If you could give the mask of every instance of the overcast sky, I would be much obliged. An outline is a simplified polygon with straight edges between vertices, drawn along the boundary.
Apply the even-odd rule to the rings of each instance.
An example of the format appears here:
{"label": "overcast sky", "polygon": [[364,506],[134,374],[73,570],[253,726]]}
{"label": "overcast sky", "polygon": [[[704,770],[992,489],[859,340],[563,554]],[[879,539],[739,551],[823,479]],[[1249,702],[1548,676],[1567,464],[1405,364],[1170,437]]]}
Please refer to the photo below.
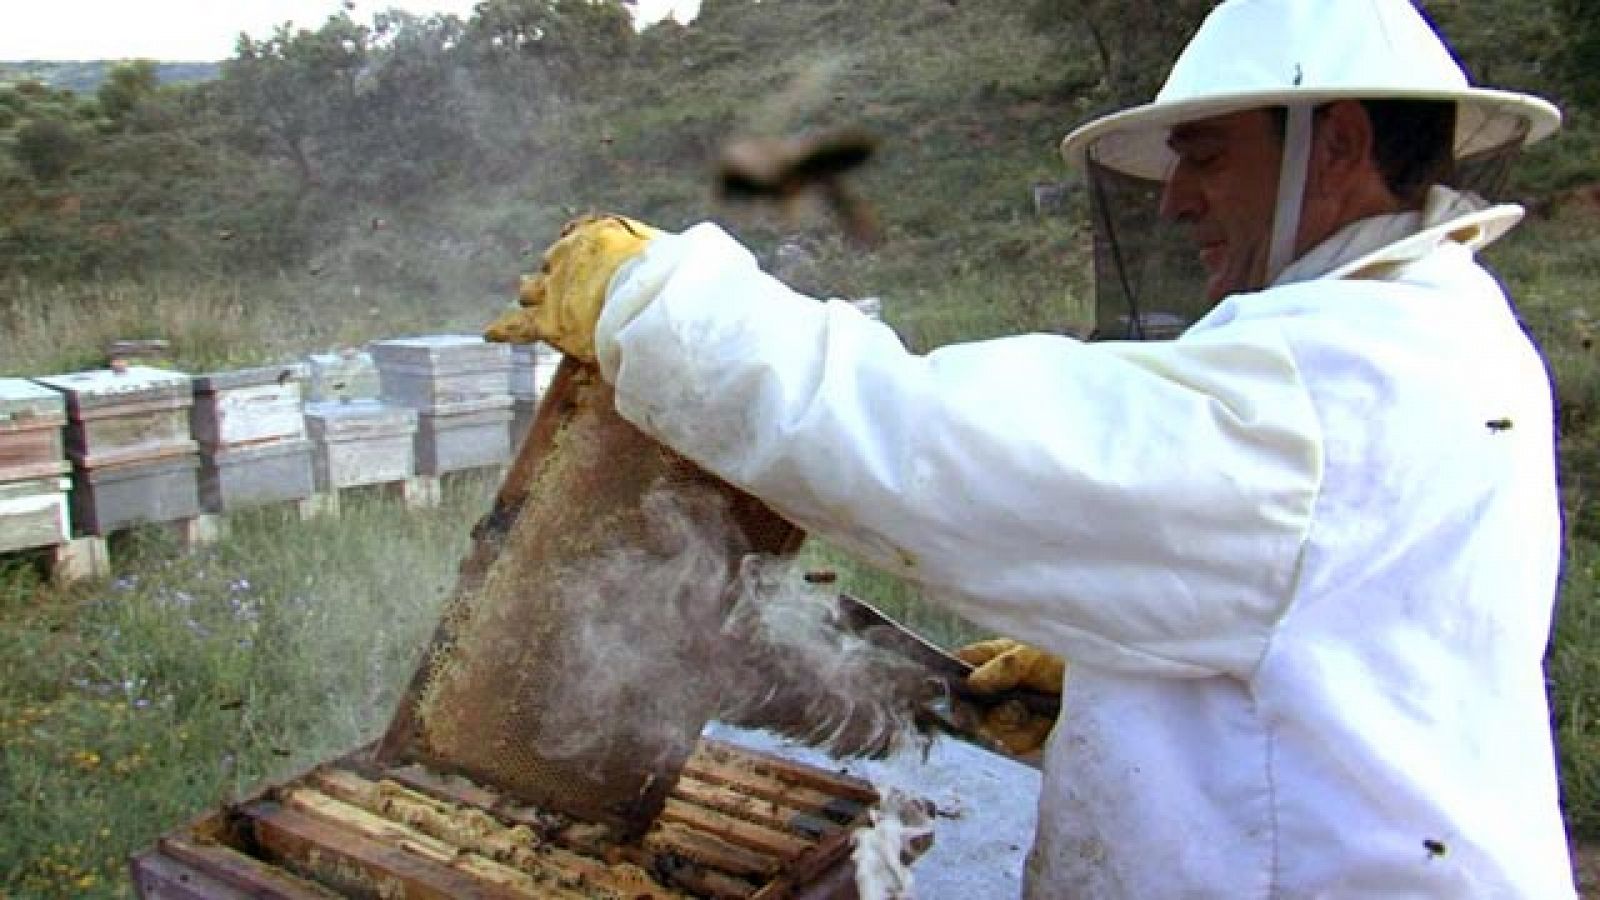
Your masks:
{"label": "overcast sky", "polygon": [[[147,58],[168,61],[213,61],[232,57],[237,34],[243,31],[258,39],[268,36],[276,25],[286,21],[314,29],[340,9],[339,0],[0,0],[0,60],[57,60]],[[375,11],[393,7],[416,13],[451,12],[467,18],[476,0],[356,0],[352,18],[367,24]],[[638,0],[636,9],[642,22],[655,21],[676,7],[680,21],[687,21],[699,7],[699,0]]]}

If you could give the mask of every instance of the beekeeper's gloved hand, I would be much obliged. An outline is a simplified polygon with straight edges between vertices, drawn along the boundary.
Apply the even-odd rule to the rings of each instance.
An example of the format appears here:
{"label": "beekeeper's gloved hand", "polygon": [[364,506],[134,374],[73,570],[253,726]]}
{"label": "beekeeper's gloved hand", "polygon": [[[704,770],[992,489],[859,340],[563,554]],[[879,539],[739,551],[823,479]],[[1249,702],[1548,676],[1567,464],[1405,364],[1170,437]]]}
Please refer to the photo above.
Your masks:
{"label": "beekeeper's gloved hand", "polygon": [[503,314],[485,329],[484,338],[493,342],[526,343],[542,340],[585,362],[595,363],[594,333],[611,279],[622,265],[639,254],[661,231],[637,221],[614,214],[579,218],[566,224],[560,238],[545,251],[541,271],[531,277],[524,277],[519,293],[521,308]]}
{"label": "beekeeper's gloved hand", "polygon": [[[1066,663],[1059,657],[1010,639],[993,639],[970,644],[956,650],[956,657],[976,667],[967,677],[967,686],[977,694],[988,695],[1019,688],[1058,696],[1062,693]],[[1055,722],[1055,718],[1034,712],[1019,700],[1011,700],[996,705],[985,714],[980,727],[984,735],[1015,755],[1025,756],[1042,746]]]}

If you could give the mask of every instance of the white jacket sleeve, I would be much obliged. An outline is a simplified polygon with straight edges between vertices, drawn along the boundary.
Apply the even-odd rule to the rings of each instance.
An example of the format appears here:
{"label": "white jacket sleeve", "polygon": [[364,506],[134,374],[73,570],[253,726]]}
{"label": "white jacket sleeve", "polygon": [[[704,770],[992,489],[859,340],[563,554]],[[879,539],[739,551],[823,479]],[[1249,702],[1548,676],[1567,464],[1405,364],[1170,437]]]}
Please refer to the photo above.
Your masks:
{"label": "white jacket sleeve", "polygon": [[712,224],[657,240],[614,279],[596,344],[623,416],[709,470],[760,497],[799,526],[917,583],[973,621],[1089,665],[1175,676],[1252,673],[1292,592],[1322,468],[1316,418],[1282,336],[1274,328],[1243,325],[1168,344],[1088,344],[1057,336],[1031,335],[942,348],[923,357],[906,352],[892,331],[841,302],[817,303],[761,272],[751,255]]}

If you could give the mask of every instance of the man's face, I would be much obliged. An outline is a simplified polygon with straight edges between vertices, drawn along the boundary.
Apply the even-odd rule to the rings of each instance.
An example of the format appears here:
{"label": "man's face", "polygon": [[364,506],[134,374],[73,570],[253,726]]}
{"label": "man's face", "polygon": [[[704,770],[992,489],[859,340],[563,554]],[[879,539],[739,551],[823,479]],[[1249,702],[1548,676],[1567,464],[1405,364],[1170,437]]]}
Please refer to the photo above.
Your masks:
{"label": "man's face", "polygon": [[1264,288],[1281,158],[1281,142],[1270,115],[1264,110],[1248,110],[1182,124],[1174,128],[1167,142],[1178,159],[1163,189],[1161,215],[1187,227],[1207,274],[1206,298],[1214,303],[1231,294]]}

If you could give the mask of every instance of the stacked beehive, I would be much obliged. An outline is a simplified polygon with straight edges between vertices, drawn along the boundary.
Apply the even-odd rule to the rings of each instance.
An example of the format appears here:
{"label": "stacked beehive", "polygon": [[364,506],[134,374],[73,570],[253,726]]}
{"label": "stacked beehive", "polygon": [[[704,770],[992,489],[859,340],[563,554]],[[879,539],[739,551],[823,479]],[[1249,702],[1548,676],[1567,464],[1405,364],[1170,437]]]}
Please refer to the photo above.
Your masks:
{"label": "stacked beehive", "polygon": [[67,409],[67,451],[73,465],[72,518],[77,531],[98,537],[140,522],[191,522],[199,515],[197,443],[190,437],[190,411],[194,401],[189,375],[145,366],[88,371],[37,379],[39,383],[65,394]]}
{"label": "stacked beehive", "polygon": [[193,383],[192,431],[200,446],[200,501],[205,512],[222,513],[250,507],[305,499],[313,492],[311,442],[307,439],[302,394],[306,366],[296,364],[248,369],[197,376]]}
{"label": "stacked beehive", "polygon": [[381,484],[405,483],[415,475],[414,437],[417,425],[416,411],[379,402],[379,379],[371,353],[347,349],[340,352],[309,355],[308,402],[303,409],[308,433],[313,443],[313,470],[316,489],[324,498],[322,506],[337,509],[337,492],[347,488]]}
{"label": "stacked beehive", "polygon": [[414,410],[385,404],[374,400],[353,400],[346,402],[333,401],[306,404],[305,416],[308,432],[314,446],[313,469],[317,492],[328,493],[351,487],[401,482],[412,477],[415,471],[413,438],[417,428],[417,416]]}
{"label": "stacked beehive", "polygon": [[378,373],[382,401],[415,410],[418,420],[415,443],[417,474],[428,476],[504,464],[510,457],[510,425],[512,418],[510,388],[511,359],[508,346],[465,335],[434,335],[374,342],[370,348]]}
{"label": "stacked beehive", "polygon": [[72,482],[62,476],[70,470],[61,440],[65,417],[65,401],[59,393],[21,378],[0,378],[0,553],[63,544],[70,538],[67,492]]}

